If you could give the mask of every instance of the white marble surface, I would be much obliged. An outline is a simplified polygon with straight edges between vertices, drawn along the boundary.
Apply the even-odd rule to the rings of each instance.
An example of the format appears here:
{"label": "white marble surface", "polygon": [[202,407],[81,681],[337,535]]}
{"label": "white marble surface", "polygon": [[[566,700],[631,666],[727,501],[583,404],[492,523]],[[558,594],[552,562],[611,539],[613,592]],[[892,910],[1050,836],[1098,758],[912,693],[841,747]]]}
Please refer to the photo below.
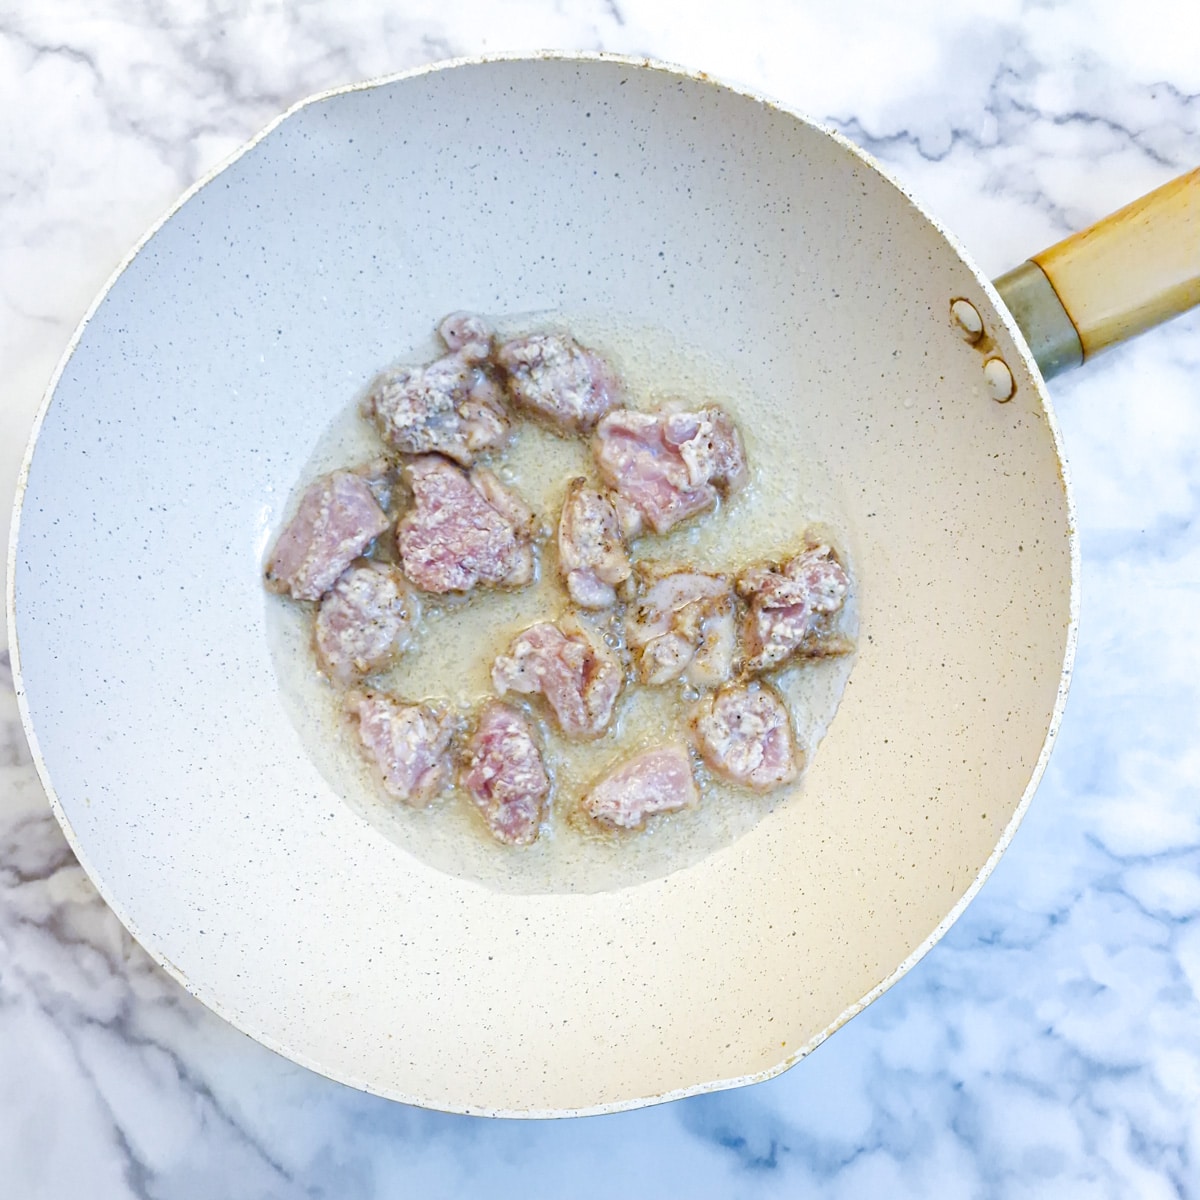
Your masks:
{"label": "white marble surface", "polygon": [[[900,984],[789,1074],[763,1085],[618,1116],[551,1123],[501,1123],[422,1112],[357,1094],[279,1059],[212,1017],[151,964],[100,901],[69,853],[38,784],[20,733],[5,653],[0,664],[0,1197],[170,1198],[564,1196],[573,1197],[1168,1197],[1200,1195],[1200,546],[1200,315],[1193,314],[1053,385],[1076,488],[1083,552],[1083,607],[1076,678],[1058,748],[1029,816],[1000,867],[950,935]],[[0,516],[4,519],[33,410],[77,319],[130,244],[186,186],[292,101],[316,90],[454,54],[551,46],[644,53],[696,66],[776,94],[866,144],[997,273],[1053,239],[1200,161],[1200,18],[1184,0],[932,4],[693,0],[687,7],[646,0],[567,0],[254,3],[250,0],[1,0],[0,18]]]}

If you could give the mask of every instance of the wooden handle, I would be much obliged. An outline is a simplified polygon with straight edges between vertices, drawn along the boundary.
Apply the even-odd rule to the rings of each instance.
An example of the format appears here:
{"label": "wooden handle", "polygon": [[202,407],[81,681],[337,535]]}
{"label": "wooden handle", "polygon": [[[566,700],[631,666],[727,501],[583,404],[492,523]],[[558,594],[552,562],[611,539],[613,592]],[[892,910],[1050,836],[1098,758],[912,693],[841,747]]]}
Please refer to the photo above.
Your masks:
{"label": "wooden handle", "polygon": [[1108,346],[1131,337],[1200,303],[1200,171],[1199,167],[1166,184],[1087,229],[1032,257],[1046,275],[1078,333],[1085,359]]}

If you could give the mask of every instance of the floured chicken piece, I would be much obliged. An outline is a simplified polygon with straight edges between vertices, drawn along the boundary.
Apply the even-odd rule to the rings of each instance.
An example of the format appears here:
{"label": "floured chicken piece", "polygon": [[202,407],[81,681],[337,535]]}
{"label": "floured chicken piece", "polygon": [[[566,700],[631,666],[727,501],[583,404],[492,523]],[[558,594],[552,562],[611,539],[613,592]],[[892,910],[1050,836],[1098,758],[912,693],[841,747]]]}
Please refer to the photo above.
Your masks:
{"label": "floured chicken piece", "polygon": [[664,745],[645,751],[622,763],[593,786],[580,801],[581,809],[600,824],[626,829],[640,828],[649,816],[691,807],[698,805],[699,797],[686,747],[678,745]]}
{"label": "floured chicken piece", "polygon": [[618,401],[620,386],[616,375],[600,356],[564,334],[532,334],[501,344],[495,359],[507,376],[509,393],[516,404],[542,419],[557,431],[569,433],[589,431]]}
{"label": "floured chicken piece", "polygon": [[496,839],[508,845],[527,845],[536,840],[550,789],[550,781],[530,722],[522,713],[501,701],[489,700],[483,707],[475,730],[467,741],[459,774],[459,783],[468,793]]}
{"label": "floured chicken piece", "polygon": [[496,658],[492,668],[492,681],[499,695],[512,693],[543,696],[565,735],[578,738],[592,738],[601,735],[611,724],[615,703],[624,682],[620,661],[600,637],[590,632],[576,619],[567,616],[557,624],[542,621],[526,629],[515,638],[506,654]]}
{"label": "floured chicken piece", "polygon": [[477,467],[469,473],[470,481],[491,507],[513,526],[519,537],[532,541],[537,533],[537,518],[533,510],[513,488],[505,486],[493,472],[485,468]]}
{"label": "floured chicken piece", "polygon": [[481,316],[462,311],[457,311],[446,316],[439,325],[438,331],[450,352],[460,355],[465,362],[476,365],[486,362],[492,355],[494,344],[494,331],[488,321]]}
{"label": "floured chicken piece", "polygon": [[604,609],[616,602],[616,587],[630,577],[631,568],[619,514],[608,496],[588,486],[585,478],[579,477],[569,482],[560,520],[558,534],[559,568],[572,600],[583,609]]}
{"label": "floured chicken piece", "polygon": [[396,481],[396,472],[393,462],[384,454],[349,469],[352,473],[363,479],[378,504],[386,513],[390,506]]}
{"label": "floured chicken piece", "polygon": [[414,627],[419,617],[419,600],[398,567],[379,562],[363,561],[346,570],[322,600],[316,615],[314,637],[320,668],[335,682],[344,685],[387,666],[410,644]]}
{"label": "floured chicken piece", "polygon": [[405,703],[385,694],[353,691],[346,695],[346,711],[357,720],[358,734],[363,750],[379,772],[385,792],[413,808],[425,806],[450,784],[453,774],[450,747],[459,726],[458,718],[445,705]]}
{"label": "floured chicken piece", "polygon": [[729,686],[703,698],[694,707],[691,718],[692,740],[702,758],[714,772],[730,782],[758,791],[769,791],[796,778],[803,763],[803,756],[796,746],[787,712],[778,694],[766,684],[755,682]]}
{"label": "floured chicken piece", "polygon": [[672,569],[650,564],[638,564],[639,596],[625,614],[625,642],[633,653],[640,681],[656,687],[680,678],[700,689],[715,688],[729,679],[735,654],[736,636],[734,598],[728,579],[687,569]]}
{"label": "floured chicken piece", "polygon": [[385,372],[374,381],[363,404],[363,415],[373,419],[382,438],[391,448],[406,454],[441,453],[468,467],[480,453],[504,446],[511,429],[500,389],[486,367],[492,351],[492,330],[482,318],[457,312],[444,319],[439,330],[451,353],[427,365],[399,367]]}
{"label": "floured chicken piece", "polygon": [[627,544],[644,533],[645,523],[641,511],[618,492],[609,492],[608,496],[618,517],[622,533]]}
{"label": "floured chicken piece", "polygon": [[434,593],[465,592],[478,585],[518,587],[533,581],[536,567],[533,543],[536,521],[533,513],[515,492],[505,487],[490,471],[477,467],[469,473],[443,458],[433,455],[417,457],[407,464],[405,474],[413,490],[414,504],[397,525],[397,545],[404,573],[420,589]]}
{"label": "floured chicken piece", "polygon": [[829,544],[812,544],[800,554],[780,564],[752,567],[742,573],[737,582],[738,592],[750,605],[743,632],[745,668],[753,672],[768,670],[795,656],[814,658],[851,653],[854,648],[853,640],[830,629],[830,617],[843,607],[849,588],[848,575]]}
{"label": "floured chicken piece", "polygon": [[[732,494],[745,484],[747,469],[740,435],[730,418],[719,408],[711,407],[695,412],[644,413],[626,409],[614,410],[599,423],[592,447],[602,479],[623,501],[636,510],[653,531],[661,534],[686,519],[714,507],[718,497]],[[627,529],[627,536],[636,536],[640,529]]]}
{"label": "floured chicken piece", "polygon": [[319,478],[305,491],[296,514],[280,535],[266,569],[266,583],[271,590],[288,593],[297,600],[318,600],[346,569],[390,523],[365,479],[354,471],[336,471]]}

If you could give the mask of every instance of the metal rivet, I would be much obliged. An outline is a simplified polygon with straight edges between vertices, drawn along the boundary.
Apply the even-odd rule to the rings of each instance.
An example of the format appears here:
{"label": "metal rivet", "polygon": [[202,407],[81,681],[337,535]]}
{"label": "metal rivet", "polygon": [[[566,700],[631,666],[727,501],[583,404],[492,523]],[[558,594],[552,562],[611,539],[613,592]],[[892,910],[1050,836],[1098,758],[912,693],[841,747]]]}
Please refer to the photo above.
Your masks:
{"label": "metal rivet", "polygon": [[974,305],[968,300],[960,298],[952,301],[950,309],[951,318],[960,335],[968,342],[973,343],[979,341],[983,334],[983,321]]}
{"label": "metal rivet", "polygon": [[985,383],[989,394],[994,401],[1001,402],[1006,402],[1011,399],[1015,391],[1015,382],[1011,371],[1002,358],[995,357],[986,360],[983,367]]}

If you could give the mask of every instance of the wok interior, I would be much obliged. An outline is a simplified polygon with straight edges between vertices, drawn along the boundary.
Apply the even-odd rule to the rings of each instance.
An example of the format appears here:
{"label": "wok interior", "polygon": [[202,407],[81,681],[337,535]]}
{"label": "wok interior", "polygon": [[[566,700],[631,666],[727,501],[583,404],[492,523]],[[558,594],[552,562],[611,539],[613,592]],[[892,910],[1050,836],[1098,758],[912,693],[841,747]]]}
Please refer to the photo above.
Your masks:
{"label": "wok interior", "polygon": [[[331,97],[297,111],[175,212],[114,284],[62,374],[32,461],[15,563],[19,665],[38,749],[74,845],[118,914],[160,960],[234,1024],[305,1064],[379,1093],[461,1111],[548,1113],[615,1107],[780,1069],[911,958],[972,885],[1017,813],[1052,725],[1071,623],[1071,531],[1054,436],[1036,384],[971,267],[908,200],[845,146],[787,114],[703,80],[615,61],[549,59],[471,64]],[[281,704],[264,634],[259,558],[289,493],[330,418],[381,364],[426,340],[432,320],[454,308],[615,318],[709,350],[774,403],[768,438],[818,462],[828,495],[778,498],[841,529],[857,571],[861,648],[841,705],[801,790],[732,845],[662,879],[591,895],[508,894],[435,870],[405,854],[345,806],[311,762]],[[954,296],[971,298],[1018,383],[1008,405],[987,398],[980,351],[958,338],[947,317]]]}

